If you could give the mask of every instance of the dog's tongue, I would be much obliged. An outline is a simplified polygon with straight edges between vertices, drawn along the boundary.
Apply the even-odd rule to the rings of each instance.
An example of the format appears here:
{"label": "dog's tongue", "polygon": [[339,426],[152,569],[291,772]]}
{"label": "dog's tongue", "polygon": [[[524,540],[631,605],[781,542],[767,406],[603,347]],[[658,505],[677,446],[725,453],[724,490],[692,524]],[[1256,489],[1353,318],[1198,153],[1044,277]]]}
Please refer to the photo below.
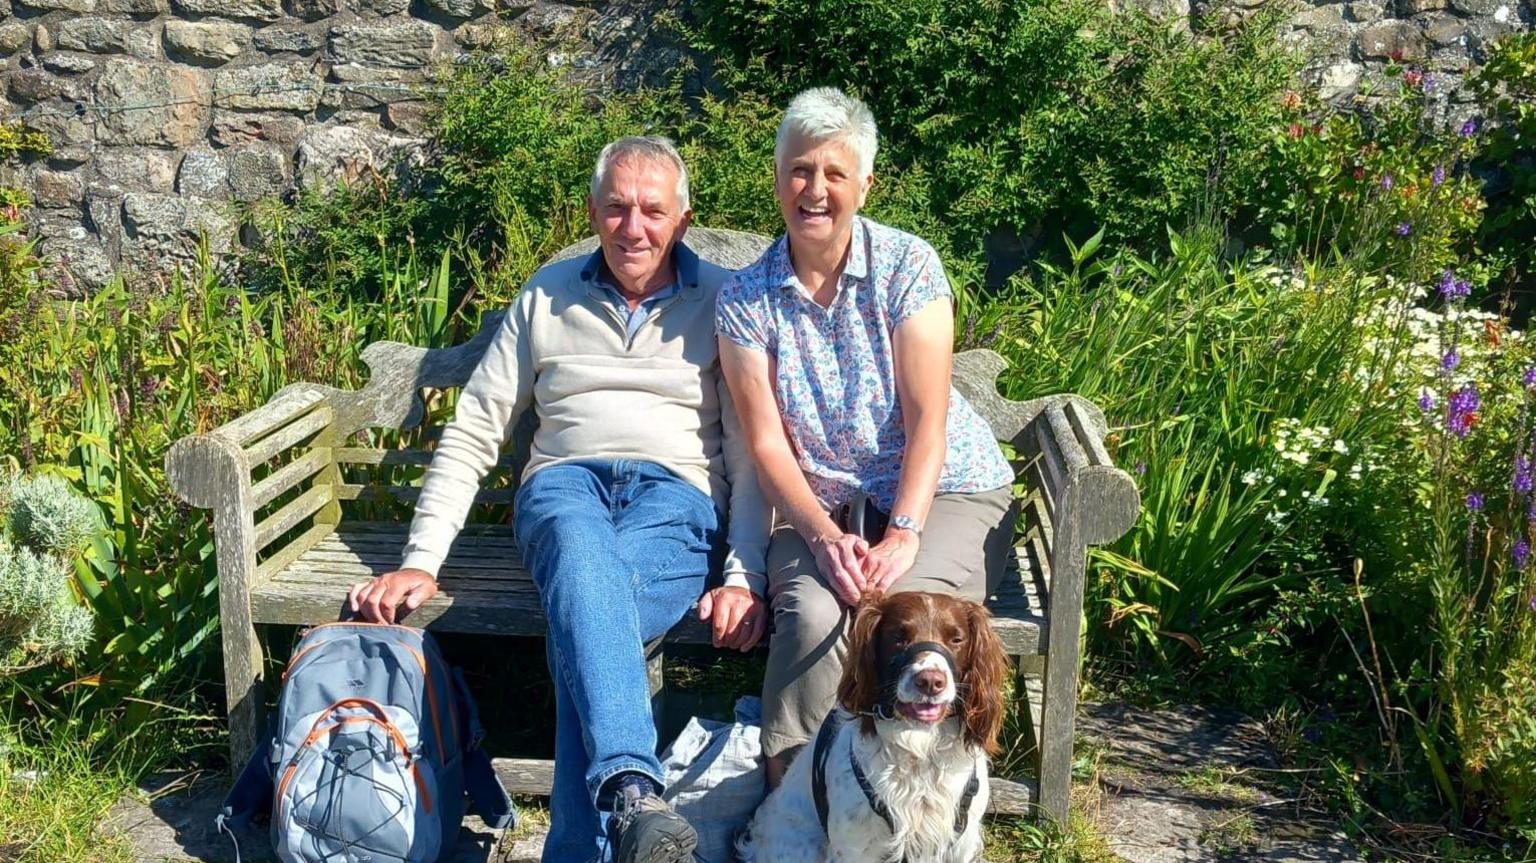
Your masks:
{"label": "dog's tongue", "polygon": [[946,709],[945,705],[939,704],[918,704],[902,703],[900,711],[910,718],[924,723],[934,723],[943,719]]}

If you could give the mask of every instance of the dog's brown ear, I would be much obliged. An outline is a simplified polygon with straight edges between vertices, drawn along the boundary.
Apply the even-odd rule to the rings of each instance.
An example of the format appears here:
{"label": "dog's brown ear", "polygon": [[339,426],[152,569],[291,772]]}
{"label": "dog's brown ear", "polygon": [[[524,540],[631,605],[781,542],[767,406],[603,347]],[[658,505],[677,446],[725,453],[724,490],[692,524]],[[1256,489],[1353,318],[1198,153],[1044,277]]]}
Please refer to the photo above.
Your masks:
{"label": "dog's brown ear", "polygon": [[850,634],[849,656],[844,666],[838,690],[838,699],[844,708],[856,715],[873,711],[880,700],[881,676],[878,655],[879,651],[878,634],[882,617],[881,596],[865,597],[857,608]]}
{"label": "dog's brown ear", "polygon": [[983,605],[968,602],[967,619],[969,655],[963,671],[960,689],[963,695],[964,735],[966,744],[979,747],[989,755],[996,755],[999,750],[998,740],[1004,717],[1003,681],[1007,668],[1007,659],[1000,641],[990,625],[990,615]]}

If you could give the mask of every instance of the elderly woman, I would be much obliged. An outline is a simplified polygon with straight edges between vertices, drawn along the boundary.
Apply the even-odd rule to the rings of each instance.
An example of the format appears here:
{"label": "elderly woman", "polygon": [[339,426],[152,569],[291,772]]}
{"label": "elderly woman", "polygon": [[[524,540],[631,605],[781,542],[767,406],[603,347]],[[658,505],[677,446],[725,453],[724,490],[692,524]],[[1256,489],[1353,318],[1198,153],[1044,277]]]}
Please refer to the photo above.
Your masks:
{"label": "elderly woman", "polygon": [[[878,131],[866,105],[834,89],[817,88],[794,97],[777,129],[774,188],[787,230],[757,261],[725,282],[716,301],[721,364],[738,410],[763,488],[781,520],[771,537],[766,590],[774,631],[764,685],[762,738],[770,787],[777,786],[794,751],[810,739],[832,706],[846,651],[848,609],[869,593],[925,589],[983,600],[1010,540],[1011,470],[985,422],[950,385],[953,327],[952,294],[937,255],[925,241],[858,215],[872,182]],[[862,495],[878,510],[862,535],[853,534],[845,506]],[[913,712],[907,720],[926,723],[942,718]]]}

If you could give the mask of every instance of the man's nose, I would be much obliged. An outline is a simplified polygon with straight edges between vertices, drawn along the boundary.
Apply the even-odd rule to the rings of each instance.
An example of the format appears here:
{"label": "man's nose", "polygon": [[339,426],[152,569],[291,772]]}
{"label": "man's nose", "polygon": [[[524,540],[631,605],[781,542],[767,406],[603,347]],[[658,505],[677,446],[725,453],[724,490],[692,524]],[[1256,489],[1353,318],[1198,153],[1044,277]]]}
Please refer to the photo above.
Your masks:
{"label": "man's nose", "polygon": [[641,214],[638,208],[630,208],[625,211],[619,227],[621,232],[624,236],[637,238],[643,234]]}

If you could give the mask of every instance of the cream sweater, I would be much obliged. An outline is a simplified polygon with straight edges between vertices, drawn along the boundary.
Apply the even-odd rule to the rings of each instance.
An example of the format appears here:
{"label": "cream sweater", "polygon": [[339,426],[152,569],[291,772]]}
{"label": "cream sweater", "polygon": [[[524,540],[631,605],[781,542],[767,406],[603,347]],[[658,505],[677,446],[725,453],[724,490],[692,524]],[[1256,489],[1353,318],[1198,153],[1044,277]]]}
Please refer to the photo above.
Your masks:
{"label": "cream sweater", "polygon": [[531,402],[539,420],[523,479],[550,465],[585,459],[635,459],[657,463],[711,496],[727,522],[728,554],[724,568],[725,583],[763,595],[771,514],[762,494],[718,361],[714,319],[715,295],[728,271],[700,260],[680,243],[674,251],[682,289],[653,310],[628,343],[623,323],[585,256],[551,264],[534,273],[506,314],[496,335],[465,386],[429,466],[410,529],[402,566],[437,574],[484,478],[520,414]]}

